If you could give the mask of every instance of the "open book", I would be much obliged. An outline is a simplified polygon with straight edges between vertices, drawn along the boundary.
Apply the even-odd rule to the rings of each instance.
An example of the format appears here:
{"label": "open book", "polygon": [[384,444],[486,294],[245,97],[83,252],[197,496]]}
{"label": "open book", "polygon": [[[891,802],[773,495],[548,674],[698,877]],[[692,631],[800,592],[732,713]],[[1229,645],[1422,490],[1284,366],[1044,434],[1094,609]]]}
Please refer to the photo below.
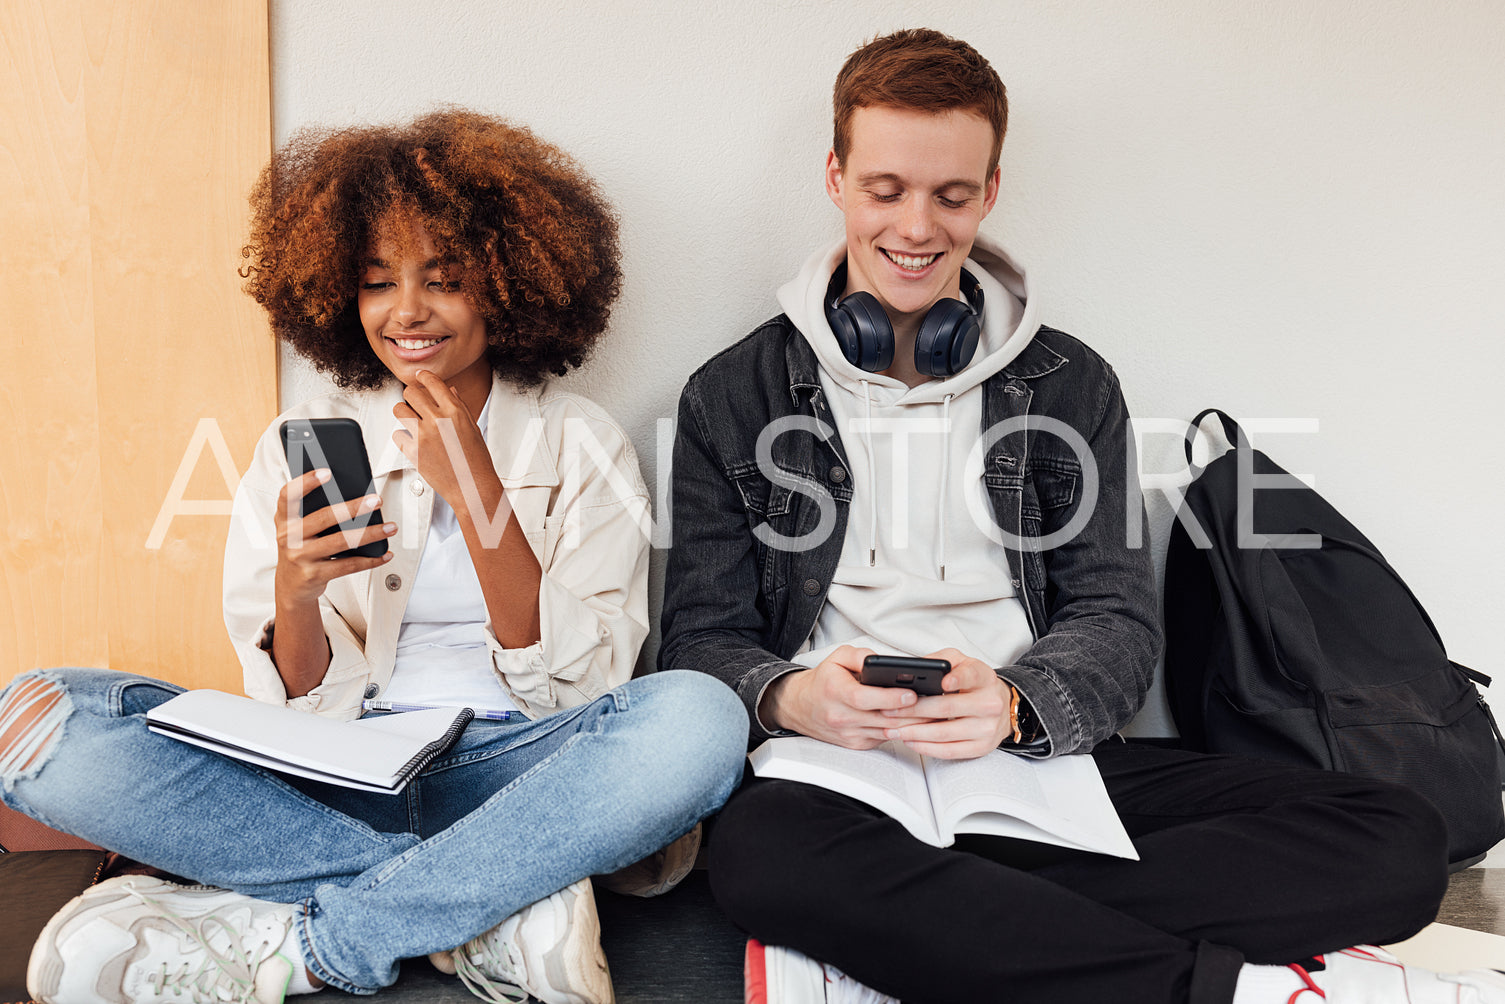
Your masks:
{"label": "open book", "polygon": [[437,708],[343,722],[215,690],[190,690],[148,711],[146,720],[151,731],[270,769],[351,788],[393,794],[457,741],[474,714],[470,708]]}
{"label": "open book", "polygon": [[941,760],[921,756],[895,740],[866,751],[851,750],[802,736],[770,739],[748,756],[757,775],[816,784],[866,802],[902,823],[917,838],[938,847],[951,846],[958,833],[983,833],[1036,841],[1136,860],[1138,856],[1106,792],[1096,764],[1088,755],[1071,755],[1045,760],[1027,759],[997,750],[974,760]]}

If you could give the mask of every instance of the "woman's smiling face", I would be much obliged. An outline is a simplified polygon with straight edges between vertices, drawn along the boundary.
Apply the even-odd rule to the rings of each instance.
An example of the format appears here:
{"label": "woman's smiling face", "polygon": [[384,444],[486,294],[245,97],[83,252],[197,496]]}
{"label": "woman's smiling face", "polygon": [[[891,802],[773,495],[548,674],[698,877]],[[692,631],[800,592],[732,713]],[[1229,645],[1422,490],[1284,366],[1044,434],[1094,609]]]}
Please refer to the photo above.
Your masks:
{"label": "woman's smiling face", "polygon": [[415,223],[406,241],[399,241],[388,235],[378,237],[364,263],[357,291],[357,308],[369,344],[384,366],[406,386],[413,383],[418,370],[429,370],[456,389],[462,401],[477,414],[490,389],[493,374],[485,353],[488,345],[485,320],[462,291],[452,263],[447,273],[425,228]]}

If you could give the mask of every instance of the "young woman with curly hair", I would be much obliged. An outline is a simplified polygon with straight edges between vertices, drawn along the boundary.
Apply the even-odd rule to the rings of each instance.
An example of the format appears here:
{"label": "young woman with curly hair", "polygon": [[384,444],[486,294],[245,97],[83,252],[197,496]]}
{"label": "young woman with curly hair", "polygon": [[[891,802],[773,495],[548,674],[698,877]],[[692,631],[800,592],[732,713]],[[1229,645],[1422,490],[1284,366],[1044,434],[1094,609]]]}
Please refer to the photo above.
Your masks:
{"label": "young woman with curly hair", "polygon": [[[252,697],[339,720],[360,717],[372,701],[479,709],[459,741],[395,797],[284,776],[147,732],[143,715],[181,688],[106,670],[54,670],[19,677],[0,699],[0,766],[7,805],[203,887],[138,876],[109,880],[73,901],[51,921],[31,957],[30,991],[47,1004],[159,1001],[169,990],[201,1000],[269,1003],[325,985],[368,994],[396,979],[399,959],[426,955],[492,1001],[604,1002],[613,999],[588,877],[629,867],[683,836],[726,799],[740,777],[747,718],[733,692],[698,672],[629,677],[646,632],[647,499],[629,440],[599,407],[546,381],[581,362],[603,332],[620,284],[614,215],[594,185],[567,156],[525,130],[476,113],[444,110],[404,126],[304,133],[277,153],[254,189],[247,290],[269,311],[276,334],[336,381],[341,391],[292,408],[269,427],[238,490],[225,559],[224,615]],[[284,420],[353,418],[373,464],[372,494],[302,515],[300,501],[328,472],[292,477],[279,433]],[[355,535],[318,533],[379,506],[383,517]],[[345,549],[385,539],[381,557],[341,556]]]}

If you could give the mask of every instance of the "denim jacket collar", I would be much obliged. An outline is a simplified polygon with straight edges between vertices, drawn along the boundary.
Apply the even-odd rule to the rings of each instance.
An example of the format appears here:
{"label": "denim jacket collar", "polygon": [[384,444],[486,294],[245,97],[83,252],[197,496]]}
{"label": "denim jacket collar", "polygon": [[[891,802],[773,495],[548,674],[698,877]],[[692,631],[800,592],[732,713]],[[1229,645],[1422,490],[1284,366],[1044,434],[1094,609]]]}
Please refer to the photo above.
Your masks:
{"label": "denim jacket collar", "polygon": [[1045,376],[1068,364],[1070,360],[1066,357],[1038,340],[1033,340],[1019,356],[1009,362],[1003,369],[1004,375],[1010,378],[1033,379]]}
{"label": "denim jacket collar", "polygon": [[794,337],[787,338],[785,346],[785,360],[790,382],[791,403],[798,408],[800,401],[800,393],[813,394],[820,390],[818,363],[813,350],[803,337],[791,326],[791,333]]}

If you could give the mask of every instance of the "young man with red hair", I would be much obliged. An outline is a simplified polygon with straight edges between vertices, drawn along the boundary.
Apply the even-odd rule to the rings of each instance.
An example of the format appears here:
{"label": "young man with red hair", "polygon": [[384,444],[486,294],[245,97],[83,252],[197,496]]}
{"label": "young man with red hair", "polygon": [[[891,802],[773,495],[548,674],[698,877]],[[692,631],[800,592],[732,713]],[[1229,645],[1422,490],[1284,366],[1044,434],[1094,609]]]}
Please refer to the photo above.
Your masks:
{"label": "young man with red hair", "polygon": [[[661,666],[708,671],[737,689],[751,714],[754,740],[797,733],[858,750],[894,740],[935,758],[974,758],[998,747],[1028,758],[1090,753],[1141,857],[1138,862],[969,835],[947,850],[927,845],[880,811],[816,785],[753,779],[729,802],[711,838],[711,883],[719,903],[750,935],[751,1000],[1150,1002],[1278,1004],[1327,996],[1335,1002],[1505,1001],[1505,978],[1489,973],[1439,978],[1353,944],[1402,940],[1432,919],[1446,883],[1445,829],[1435,809],[1410,790],[1354,777],[1123,742],[1114,736],[1143,704],[1161,642],[1149,552],[1126,543],[1125,512],[1144,527],[1125,403],[1114,371],[1085,344],[1043,324],[1044,309],[1024,268],[977,230],[998,197],[1007,106],[1000,78],[971,46],[933,31],[909,30],[874,40],[850,56],[835,85],[835,136],[824,185],[845,219],[845,239],[814,254],[777,296],[784,312],[705,364],[683,390],[674,460],[674,541],[667,574]],[[872,652],[947,658],[953,667],[937,697],[858,683],[863,657]]]}

